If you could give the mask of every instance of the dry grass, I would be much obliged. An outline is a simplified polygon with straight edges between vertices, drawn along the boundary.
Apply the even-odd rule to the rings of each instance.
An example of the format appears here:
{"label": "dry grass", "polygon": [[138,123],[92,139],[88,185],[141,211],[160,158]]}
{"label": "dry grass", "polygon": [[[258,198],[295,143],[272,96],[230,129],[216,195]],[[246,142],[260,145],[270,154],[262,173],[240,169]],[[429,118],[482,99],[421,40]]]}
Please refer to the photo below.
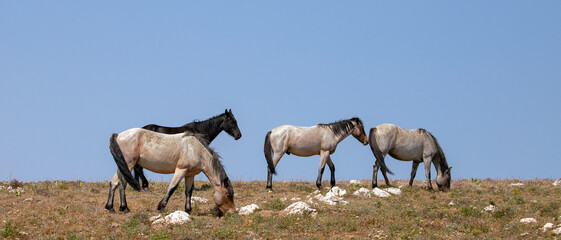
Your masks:
{"label": "dry grass", "polygon": [[[522,181],[525,185],[521,187],[510,186],[515,180],[471,180],[453,180],[451,192],[428,192],[422,187],[425,183],[417,181],[413,188],[402,187],[403,194],[387,198],[369,198],[353,196],[352,192],[361,187],[368,187],[368,181],[364,180],[361,185],[352,185],[347,182],[339,182],[338,186],[348,191],[345,198],[350,204],[331,206],[321,203],[311,206],[319,210],[316,218],[306,215],[284,215],[279,212],[294,201],[279,199],[297,197],[306,200],[306,196],[315,190],[315,184],[311,182],[274,182],[274,192],[268,193],[265,189],[265,181],[234,182],[235,198],[237,208],[254,203],[264,209],[249,216],[228,215],[220,220],[214,216],[213,190],[206,187],[204,182],[196,182],[196,190],[193,195],[210,199],[209,203],[194,203],[191,223],[183,225],[152,227],[147,218],[159,214],[155,207],[163,195],[168,183],[152,182],[150,192],[134,192],[130,188],[127,192],[130,214],[110,213],[104,209],[108,188],[108,183],[60,182],[37,182],[23,183],[24,192],[17,194],[0,189],[0,237],[26,239],[339,239],[370,239],[374,238],[397,239],[503,239],[523,238],[534,239],[561,238],[550,231],[543,233],[540,228],[547,222],[561,224],[561,188],[552,186],[550,180]],[[184,194],[182,184],[167,205],[167,211],[184,210]],[[537,218],[538,224],[521,224],[519,220],[526,217]],[[485,212],[483,208],[491,203],[498,207],[494,213]],[[6,187],[18,183],[0,182],[0,186]],[[397,185],[406,185],[407,181],[392,181]],[[114,205],[118,211],[118,194]],[[456,205],[449,205],[451,201]]]}

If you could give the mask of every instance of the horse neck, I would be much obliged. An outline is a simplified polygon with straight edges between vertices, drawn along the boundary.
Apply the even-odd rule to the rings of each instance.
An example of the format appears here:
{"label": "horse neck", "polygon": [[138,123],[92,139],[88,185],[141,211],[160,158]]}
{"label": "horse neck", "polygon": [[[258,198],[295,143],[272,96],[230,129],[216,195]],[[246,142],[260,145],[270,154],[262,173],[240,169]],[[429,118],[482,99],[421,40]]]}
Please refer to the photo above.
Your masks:
{"label": "horse neck", "polygon": [[335,135],[335,139],[336,138],[338,143],[345,139],[350,135],[351,135],[352,130],[350,131],[349,132],[342,135]]}
{"label": "horse neck", "polygon": [[194,129],[196,133],[202,134],[204,138],[208,141],[208,143],[212,142],[220,133],[223,129],[222,128],[222,124],[224,120],[221,116],[219,116],[203,121],[199,122],[195,122],[185,125],[189,125]]}
{"label": "horse neck", "polygon": [[223,180],[224,180],[225,176],[226,175],[223,167],[219,160],[217,159],[215,160],[211,158],[215,157],[218,158],[217,156],[213,156],[202,164],[202,170],[209,180],[209,181],[215,190],[215,191],[221,188]]}

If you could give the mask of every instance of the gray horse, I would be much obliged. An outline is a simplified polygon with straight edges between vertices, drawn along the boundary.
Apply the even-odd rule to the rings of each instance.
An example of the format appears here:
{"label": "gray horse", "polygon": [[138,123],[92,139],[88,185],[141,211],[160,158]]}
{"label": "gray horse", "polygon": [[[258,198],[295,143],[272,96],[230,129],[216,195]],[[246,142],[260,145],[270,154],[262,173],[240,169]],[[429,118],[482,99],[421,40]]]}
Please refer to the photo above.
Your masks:
{"label": "gray horse", "polygon": [[[267,189],[272,189],[272,175],[276,173],[275,168],[282,156],[286,153],[306,157],[314,155],[320,155],[320,164],[316,184],[317,188],[321,188],[321,180],[325,165],[326,163],[329,167],[331,172],[331,187],[335,186],[335,168],[330,156],[334,153],[339,142],[351,135],[365,145],[369,143],[361,120],[357,117],[328,124],[320,124],[309,127],[304,127],[288,125],[283,125],[275,128],[267,133],[264,146],[264,152],[268,166]],[[386,170],[384,162],[381,167]]]}
{"label": "gray horse", "polygon": [[[419,163],[424,162],[428,190],[433,190],[431,182],[430,170],[431,162],[434,163],[437,173],[436,183],[441,191],[448,191],[450,188],[451,174],[450,175],[451,167],[448,167],[444,153],[437,140],[433,135],[424,129],[405,129],[392,124],[381,124],[370,130],[369,139],[371,148],[376,160],[373,168],[372,188],[377,187],[377,172],[379,168],[379,162],[384,162],[384,158],[388,154],[395,159],[405,161],[413,161],[410,181],[408,185],[412,186],[413,182]],[[381,169],[386,185],[390,185],[384,168]]]}

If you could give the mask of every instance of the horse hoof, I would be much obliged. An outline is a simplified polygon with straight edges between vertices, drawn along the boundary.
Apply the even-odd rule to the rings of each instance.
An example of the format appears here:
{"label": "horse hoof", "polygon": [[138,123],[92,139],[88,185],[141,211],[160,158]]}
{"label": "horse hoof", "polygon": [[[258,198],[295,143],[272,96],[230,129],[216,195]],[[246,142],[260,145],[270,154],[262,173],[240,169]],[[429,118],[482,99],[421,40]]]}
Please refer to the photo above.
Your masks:
{"label": "horse hoof", "polygon": [[149,192],[150,189],[147,187],[143,188],[142,187],[141,192]]}
{"label": "horse hoof", "polygon": [[130,211],[128,207],[127,206],[123,207],[122,206],[118,209],[122,212],[125,213],[129,213]]}
{"label": "horse hoof", "polygon": [[165,208],[165,206],[159,205],[158,204],[157,210],[161,212],[163,212]]}
{"label": "horse hoof", "polygon": [[115,211],[113,207],[107,207],[106,205],[105,209],[111,213],[115,213]]}

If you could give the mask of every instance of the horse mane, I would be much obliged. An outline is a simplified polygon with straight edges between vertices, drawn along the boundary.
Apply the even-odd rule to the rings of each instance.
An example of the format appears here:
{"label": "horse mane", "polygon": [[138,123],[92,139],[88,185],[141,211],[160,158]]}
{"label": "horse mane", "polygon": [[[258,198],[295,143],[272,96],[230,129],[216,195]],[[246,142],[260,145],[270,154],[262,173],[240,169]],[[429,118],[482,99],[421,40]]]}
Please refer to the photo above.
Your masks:
{"label": "horse mane", "polygon": [[419,129],[424,132],[433,139],[438,151],[440,168],[441,168],[441,171],[444,171],[449,168],[447,162],[445,155],[436,137],[429,132],[424,129]]}
{"label": "horse mane", "polygon": [[215,129],[222,123],[221,119],[225,116],[226,116],[226,112],[221,114],[217,115],[210,118],[206,120],[200,121],[196,120],[190,123],[183,125],[182,127],[193,129],[194,132],[206,132],[210,129]]}
{"label": "horse mane", "polygon": [[358,117],[354,117],[346,120],[342,120],[335,122],[327,124],[318,124],[318,126],[325,127],[331,129],[334,133],[335,135],[340,136],[344,135],[351,131],[354,127],[353,122],[357,122],[361,124],[362,126],[362,122]]}

